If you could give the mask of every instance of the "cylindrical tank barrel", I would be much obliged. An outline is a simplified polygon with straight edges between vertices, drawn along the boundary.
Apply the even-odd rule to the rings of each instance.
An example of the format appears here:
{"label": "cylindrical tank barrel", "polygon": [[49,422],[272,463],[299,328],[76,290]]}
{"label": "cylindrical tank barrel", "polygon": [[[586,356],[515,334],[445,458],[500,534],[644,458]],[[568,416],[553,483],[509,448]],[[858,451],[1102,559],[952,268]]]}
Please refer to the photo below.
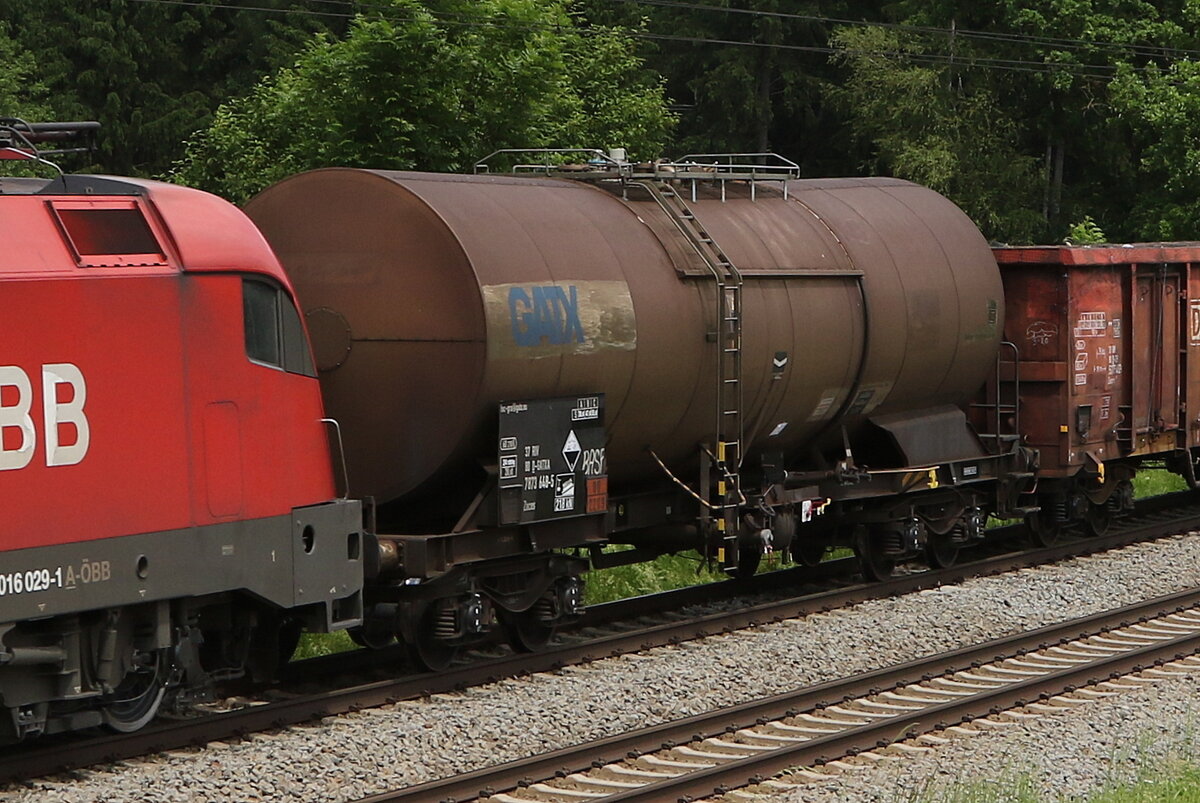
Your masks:
{"label": "cylindrical tank barrel", "polygon": [[[721,315],[715,280],[672,216],[642,186],[626,186],[623,194],[572,180],[329,169],[296,175],[264,191],[246,206],[291,275],[307,317],[330,414],[341,421],[354,490],[388,502],[495,451],[496,406],[500,401],[605,393],[610,478],[616,484],[659,472],[648,451],[674,466],[686,465],[715,434]],[[984,237],[956,206],[933,191],[896,179],[825,179],[756,184],[699,190],[691,226],[713,240],[742,274],[741,410],[746,448],[796,454],[874,415],[961,403],[981,385],[993,362],[1004,319],[999,272]]]}

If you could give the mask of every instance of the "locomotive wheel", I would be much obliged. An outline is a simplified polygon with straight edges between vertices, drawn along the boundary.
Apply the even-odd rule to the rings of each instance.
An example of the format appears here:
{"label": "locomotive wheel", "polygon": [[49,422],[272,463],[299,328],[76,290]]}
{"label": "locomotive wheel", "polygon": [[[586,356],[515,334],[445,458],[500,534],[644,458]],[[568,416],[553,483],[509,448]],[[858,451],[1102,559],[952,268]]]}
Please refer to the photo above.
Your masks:
{"label": "locomotive wheel", "polygon": [[121,733],[130,733],[140,730],[156,716],[165,695],[169,659],[164,651],[157,651],[152,665],[129,672],[112,695],[112,700],[104,703],[101,709],[102,723],[110,730]]}
{"label": "locomotive wheel", "polygon": [[940,535],[929,533],[926,546],[926,557],[931,568],[949,568],[957,562],[961,546],[952,542],[950,534]]}
{"label": "locomotive wheel", "polygon": [[895,560],[891,557],[884,554],[882,542],[884,534],[882,530],[870,530],[861,526],[855,529],[854,548],[859,560],[864,578],[869,581],[881,581],[891,577],[895,569]]}
{"label": "locomotive wheel", "polygon": [[440,672],[445,670],[453,663],[459,652],[458,646],[449,644],[443,640],[436,638],[435,632],[442,609],[438,600],[417,603],[411,613],[413,618],[412,641],[406,641],[409,656],[416,665],[432,672]]}
{"label": "locomotive wheel", "polygon": [[1094,537],[1098,537],[1107,533],[1112,523],[1112,515],[1106,504],[1099,504],[1089,503],[1083,522],[1084,529],[1087,534]]}
{"label": "locomotive wheel", "polygon": [[815,567],[819,565],[828,547],[823,540],[812,538],[793,540],[792,549],[792,556],[795,562],[807,567]]}
{"label": "locomotive wheel", "polygon": [[1055,545],[1061,538],[1063,527],[1061,523],[1053,521],[1049,512],[1044,509],[1026,516],[1025,523],[1030,540],[1035,546],[1048,547]]}
{"label": "locomotive wheel", "polygon": [[513,612],[497,607],[497,616],[512,647],[516,652],[525,653],[537,652],[545,648],[554,633],[555,625],[544,622],[537,617],[533,608],[522,612]]}

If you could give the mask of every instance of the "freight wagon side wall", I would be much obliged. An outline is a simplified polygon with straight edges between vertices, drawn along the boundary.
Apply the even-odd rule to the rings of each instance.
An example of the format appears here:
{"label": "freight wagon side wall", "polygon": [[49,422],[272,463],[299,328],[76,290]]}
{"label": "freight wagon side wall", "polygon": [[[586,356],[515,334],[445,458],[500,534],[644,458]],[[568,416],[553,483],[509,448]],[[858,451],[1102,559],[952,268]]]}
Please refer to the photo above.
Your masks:
{"label": "freight wagon side wall", "polygon": [[1200,361],[1191,356],[1200,343],[1200,275],[1193,266],[1200,260],[1200,248],[1192,244],[1138,244],[1126,246],[996,248],[1010,308],[1005,337],[1020,347],[1021,419],[1028,446],[1038,447],[1045,476],[1071,476],[1088,464],[1200,445],[1195,416],[1200,399]]}

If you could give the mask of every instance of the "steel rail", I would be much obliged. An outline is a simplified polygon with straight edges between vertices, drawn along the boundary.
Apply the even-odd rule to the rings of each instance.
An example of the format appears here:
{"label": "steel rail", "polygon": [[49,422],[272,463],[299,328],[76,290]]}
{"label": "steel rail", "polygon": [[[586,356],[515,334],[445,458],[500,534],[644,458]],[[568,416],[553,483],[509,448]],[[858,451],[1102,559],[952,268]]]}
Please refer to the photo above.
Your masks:
{"label": "steel rail", "polygon": [[[52,737],[6,749],[0,760],[0,781],[23,780],[72,769],[228,739],[403,700],[587,662],[843,607],[872,599],[884,598],[1102,551],[1171,534],[1200,526],[1200,505],[1195,494],[1184,492],[1140,503],[1138,514],[1107,535],[959,564],[954,567],[899,576],[885,582],[854,585],[687,619],[556,645],[540,653],[508,655],[471,664],[442,673],[427,673],[370,682],[330,691],[187,720],[156,722],[136,733]],[[759,590],[753,585],[725,582],[596,606],[582,624],[593,627],[653,614],[661,616],[667,608],[662,599],[673,599],[680,608],[706,601],[733,596],[738,587],[745,595]],[[825,563],[839,575],[847,573],[854,559]],[[348,667],[347,656],[331,656],[324,665]],[[812,576],[801,570],[796,577]]]}
{"label": "steel rail", "polygon": [[[1161,616],[1200,607],[1200,588],[1190,590],[893,666],[662,724],[450,778],[364,798],[358,803],[426,803],[469,800],[716,736],[834,704],[1016,656],[1057,643],[1062,644]],[[1045,695],[1058,693],[1200,651],[1200,629],[1185,635],[997,687],[989,691],[881,719],[683,775],[603,797],[605,802],[683,800],[723,794],[733,787],[754,783],[791,767],[825,762],[864,749],[869,749],[1032,702]]]}

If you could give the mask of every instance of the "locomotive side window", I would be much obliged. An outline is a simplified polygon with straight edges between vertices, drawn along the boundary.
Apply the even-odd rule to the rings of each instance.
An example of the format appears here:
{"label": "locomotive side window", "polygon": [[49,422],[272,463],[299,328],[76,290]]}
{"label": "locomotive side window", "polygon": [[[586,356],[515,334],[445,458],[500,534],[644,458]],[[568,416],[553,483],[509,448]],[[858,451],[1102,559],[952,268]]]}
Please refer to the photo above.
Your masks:
{"label": "locomotive side window", "polygon": [[248,357],[255,362],[283,369],[289,372],[312,377],[316,375],[310,351],[298,313],[290,298],[282,289],[262,281],[243,279],[243,304],[246,351]]}
{"label": "locomotive side window", "polygon": [[135,209],[60,209],[59,214],[74,246],[81,255],[89,256],[109,254],[132,254],[155,253],[160,251],[158,244],[140,211]]}
{"label": "locomotive side window", "polygon": [[274,366],[282,367],[278,318],[278,291],[266,283],[243,280],[243,305],[247,356],[252,360]]}
{"label": "locomotive side window", "polygon": [[279,299],[283,353],[283,366],[286,371],[312,377],[317,376],[310,350],[298,312],[288,296],[280,290]]}

